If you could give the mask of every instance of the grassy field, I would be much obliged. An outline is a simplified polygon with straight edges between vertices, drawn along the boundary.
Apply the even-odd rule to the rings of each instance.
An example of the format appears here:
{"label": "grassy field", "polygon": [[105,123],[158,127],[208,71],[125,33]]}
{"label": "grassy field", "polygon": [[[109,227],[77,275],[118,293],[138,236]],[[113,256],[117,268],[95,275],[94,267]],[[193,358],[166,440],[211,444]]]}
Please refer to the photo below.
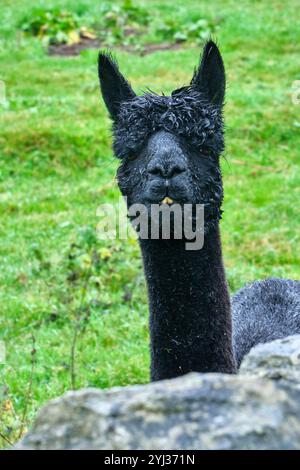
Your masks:
{"label": "grassy field", "polygon": [[[38,2],[31,0],[1,0],[0,23],[0,78],[5,84],[9,107],[0,104],[0,209],[1,213],[0,340],[5,342],[7,353],[6,363],[0,366],[0,447],[16,440],[26,429],[42,404],[72,388],[72,347],[76,333],[74,387],[108,387],[149,381],[149,367],[146,294],[138,248],[135,240],[104,242],[97,241],[95,234],[97,205],[117,201],[119,194],[114,177],[117,163],[112,156],[108,116],[99,95],[96,66],[97,50],[86,50],[76,57],[49,57],[39,39],[21,36],[19,23]],[[228,88],[225,112],[227,132],[227,143],[223,167],[226,197],[222,225],[224,255],[230,287],[233,292],[249,281],[270,276],[299,278],[299,209],[300,191],[299,158],[300,107],[291,102],[292,83],[300,77],[299,66],[300,44],[299,29],[296,20],[299,7],[297,0],[260,2],[256,0],[200,2],[186,0],[177,2],[179,14],[189,17],[222,18],[216,35],[227,69]],[[189,82],[201,48],[186,44],[180,50],[156,52],[144,57],[116,50],[122,70],[130,79],[135,89],[140,92],[148,86],[153,90],[167,92]],[[40,4],[62,6],[72,11],[80,9],[96,19],[100,2],[92,0],[53,1]],[[174,0],[150,1],[146,5],[163,18],[173,17]]]}

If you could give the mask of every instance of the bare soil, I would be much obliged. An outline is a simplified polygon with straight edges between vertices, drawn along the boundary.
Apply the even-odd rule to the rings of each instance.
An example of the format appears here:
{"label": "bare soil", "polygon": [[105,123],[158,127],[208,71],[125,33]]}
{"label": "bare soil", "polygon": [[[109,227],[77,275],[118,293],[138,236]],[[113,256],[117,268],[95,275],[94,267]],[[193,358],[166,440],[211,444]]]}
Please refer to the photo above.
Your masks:
{"label": "bare soil", "polygon": [[[82,50],[90,49],[94,48],[98,49],[105,46],[98,39],[94,39],[82,38],[80,42],[70,45],[64,44],[54,45],[50,45],[48,49],[49,55],[62,56],[74,56],[79,55]],[[179,43],[162,43],[158,44],[154,43],[150,44],[145,44],[141,50],[137,50],[132,46],[119,46],[119,49],[123,50],[143,56],[153,53],[157,51],[174,50],[181,49],[183,46],[183,44],[178,42]]]}

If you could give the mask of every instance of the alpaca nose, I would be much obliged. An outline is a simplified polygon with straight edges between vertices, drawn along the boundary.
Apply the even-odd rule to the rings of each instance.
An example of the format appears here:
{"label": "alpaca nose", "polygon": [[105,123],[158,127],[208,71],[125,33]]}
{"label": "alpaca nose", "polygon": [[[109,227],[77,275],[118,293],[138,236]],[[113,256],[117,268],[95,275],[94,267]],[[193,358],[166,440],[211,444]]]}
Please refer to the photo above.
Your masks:
{"label": "alpaca nose", "polygon": [[165,164],[154,162],[149,164],[148,169],[148,173],[151,175],[157,176],[165,179],[169,179],[182,173],[186,170],[185,166],[181,163],[169,162]]}

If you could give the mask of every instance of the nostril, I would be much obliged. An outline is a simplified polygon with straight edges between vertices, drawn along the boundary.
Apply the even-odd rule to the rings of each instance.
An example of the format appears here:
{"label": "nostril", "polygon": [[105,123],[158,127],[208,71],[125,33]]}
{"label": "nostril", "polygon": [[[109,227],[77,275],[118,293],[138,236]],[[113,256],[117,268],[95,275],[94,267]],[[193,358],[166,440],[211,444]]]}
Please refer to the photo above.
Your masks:
{"label": "nostril", "polygon": [[174,177],[186,171],[186,169],[185,167],[178,164],[176,164],[168,169],[166,176],[169,178]]}
{"label": "nostril", "polygon": [[158,176],[165,177],[165,172],[164,168],[160,165],[159,164],[157,165],[148,167],[148,173],[152,175]]}
{"label": "nostril", "polygon": [[176,176],[186,171],[186,170],[185,166],[178,164],[171,165],[165,166],[165,167],[159,164],[155,164],[157,165],[149,166],[148,169],[148,173],[152,175],[157,176],[164,178],[171,178]]}

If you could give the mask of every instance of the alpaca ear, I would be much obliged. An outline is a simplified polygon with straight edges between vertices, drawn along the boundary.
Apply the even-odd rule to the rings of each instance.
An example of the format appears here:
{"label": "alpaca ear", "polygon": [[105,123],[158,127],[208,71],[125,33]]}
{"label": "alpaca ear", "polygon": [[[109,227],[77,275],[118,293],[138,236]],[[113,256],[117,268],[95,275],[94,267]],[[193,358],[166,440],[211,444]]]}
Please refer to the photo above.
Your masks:
{"label": "alpaca ear", "polygon": [[136,96],[130,85],[119,71],[117,63],[109,53],[100,52],[98,60],[98,70],[101,90],[104,101],[112,119],[116,120],[119,114],[120,106],[123,101],[131,99]]}
{"label": "alpaca ear", "polygon": [[224,64],[219,50],[216,44],[211,40],[205,44],[203,51],[201,62],[198,69],[195,72],[191,84],[193,87],[198,89],[206,94],[210,103],[220,106],[222,106],[224,102],[225,90],[226,82]]}

